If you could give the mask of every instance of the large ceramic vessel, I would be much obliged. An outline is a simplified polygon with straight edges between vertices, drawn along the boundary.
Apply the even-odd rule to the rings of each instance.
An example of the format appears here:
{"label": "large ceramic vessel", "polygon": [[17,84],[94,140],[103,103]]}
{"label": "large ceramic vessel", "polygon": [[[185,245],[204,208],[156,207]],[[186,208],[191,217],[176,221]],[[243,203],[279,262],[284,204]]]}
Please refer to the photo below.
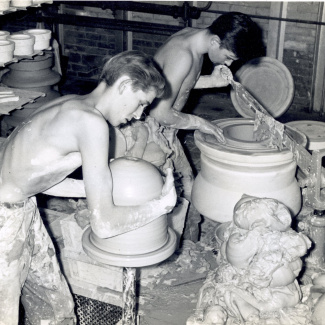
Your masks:
{"label": "large ceramic vessel", "polygon": [[[217,125],[223,130],[227,143],[225,144],[218,143],[212,135],[203,134],[199,131],[195,131],[195,142],[201,153],[201,169],[195,180],[192,192],[192,203],[202,215],[218,222],[232,221],[234,206],[243,194],[276,199],[288,206],[293,216],[297,215],[301,207],[301,191],[295,177],[297,167],[292,154],[288,149],[280,150],[267,148],[262,142],[256,142],[253,135],[254,123],[253,119],[231,118],[213,121]],[[298,142],[306,146],[306,137],[298,131],[288,127],[290,133]]]}
{"label": "large ceramic vessel", "polygon": [[[163,184],[163,180],[157,168],[145,160],[129,157],[121,157],[114,160],[110,163],[110,168],[112,173],[113,183],[113,199],[115,204],[119,206],[131,206],[140,205],[150,200],[157,198],[161,195]],[[101,239],[92,232],[89,238],[92,244],[103,251],[115,254],[128,255],[145,254],[157,250],[166,244],[168,240],[167,221],[167,216],[163,215],[144,226],[120,235],[104,239]]]}

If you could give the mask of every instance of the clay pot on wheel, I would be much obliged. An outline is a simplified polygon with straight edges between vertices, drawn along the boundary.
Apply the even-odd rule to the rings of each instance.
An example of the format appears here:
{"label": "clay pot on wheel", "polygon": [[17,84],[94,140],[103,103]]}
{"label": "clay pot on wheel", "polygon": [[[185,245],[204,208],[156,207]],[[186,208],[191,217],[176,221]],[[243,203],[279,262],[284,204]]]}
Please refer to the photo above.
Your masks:
{"label": "clay pot on wheel", "polygon": [[[217,125],[223,130],[226,140],[226,144],[218,143],[213,136],[196,131],[194,135],[196,145],[201,150],[201,170],[195,180],[192,192],[192,202],[198,211],[204,216],[219,222],[231,221],[233,217],[233,210],[236,203],[244,194],[260,197],[274,198],[286,205],[293,216],[297,215],[301,207],[301,191],[295,177],[297,165],[293,158],[292,152],[285,148],[281,151],[267,148],[262,142],[256,142],[253,135],[254,125],[254,119],[231,118],[213,121]],[[298,143],[306,145],[306,138],[302,133],[291,128],[286,128]]]}
{"label": "clay pot on wheel", "polygon": [[[112,173],[113,183],[113,199],[115,204],[121,206],[133,206],[143,204],[148,201],[160,197],[163,185],[163,180],[157,168],[148,162],[141,159],[130,157],[121,157],[114,160],[110,163],[110,168]],[[90,235],[90,240],[93,245],[107,252],[117,254],[132,255],[143,254],[154,251],[165,245],[168,239],[167,226],[167,216],[163,215],[146,225],[132,231],[119,235],[105,239],[101,239],[92,232]]]}

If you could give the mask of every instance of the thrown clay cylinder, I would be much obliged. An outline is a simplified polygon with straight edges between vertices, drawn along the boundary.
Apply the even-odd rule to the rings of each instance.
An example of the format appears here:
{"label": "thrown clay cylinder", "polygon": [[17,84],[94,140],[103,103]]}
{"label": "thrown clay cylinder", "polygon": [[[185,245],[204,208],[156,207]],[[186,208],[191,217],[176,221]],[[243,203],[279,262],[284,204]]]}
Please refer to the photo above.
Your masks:
{"label": "thrown clay cylinder", "polygon": [[16,33],[18,34],[12,34],[7,37],[7,39],[15,43],[14,55],[18,56],[31,55],[34,53],[34,49],[35,37],[32,35],[25,34],[21,33]]}
{"label": "thrown clay cylinder", "polygon": [[4,40],[0,40],[0,62],[1,62],[5,63],[10,61],[13,59],[13,55],[15,46],[14,42],[12,42],[8,40],[2,39]]}
{"label": "thrown clay cylinder", "polygon": [[[212,121],[222,129],[226,140],[226,144],[218,143],[214,136],[195,131],[194,135],[195,143],[201,152],[201,169],[194,182],[192,193],[192,203],[202,215],[218,222],[232,221],[234,207],[243,194],[276,199],[288,207],[292,216],[297,215],[301,208],[301,191],[295,176],[297,166],[291,151],[285,148],[281,151],[274,149],[267,148],[262,141],[255,141],[254,136],[254,119],[231,118]],[[287,127],[287,131],[299,143],[305,146],[307,142],[305,135],[295,129]]]}
{"label": "thrown clay cylinder", "polygon": [[29,29],[22,32],[25,34],[31,35],[35,37],[34,51],[39,51],[47,49],[50,45],[51,35],[52,34],[51,30],[43,29]]}
{"label": "thrown clay cylinder", "polygon": [[[143,204],[150,200],[157,198],[161,195],[163,184],[163,180],[157,168],[150,163],[141,159],[130,157],[121,157],[112,161],[109,165],[112,173],[113,185],[113,196],[114,204],[121,206],[133,206]],[[92,231],[90,235],[90,240],[93,245],[109,253],[125,255],[137,255],[155,251],[165,245],[168,240],[167,223],[167,216],[163,215],[153,221],[139,228],[122,234],[104,239],[99,238]]]}

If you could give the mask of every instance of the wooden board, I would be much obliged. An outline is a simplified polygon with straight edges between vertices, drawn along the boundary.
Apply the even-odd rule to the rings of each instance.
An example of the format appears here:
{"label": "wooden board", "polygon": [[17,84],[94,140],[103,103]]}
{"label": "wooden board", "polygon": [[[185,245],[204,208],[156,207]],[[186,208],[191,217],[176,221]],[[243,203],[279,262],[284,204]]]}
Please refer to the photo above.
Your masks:
{"label": "wooden board", "polygon": [[10,112],[16,109],[20,109],[26,104],[34,102],[37,98],[46,96],[45,95],[45,93],[15,88],[4,87],[0,87],[0,92],[3,91],[13,91],[13,92],[15,96],[19,96],[19,100],[17,101],[2,103],[0,103],[0,115],[9,115],[9,111]]}

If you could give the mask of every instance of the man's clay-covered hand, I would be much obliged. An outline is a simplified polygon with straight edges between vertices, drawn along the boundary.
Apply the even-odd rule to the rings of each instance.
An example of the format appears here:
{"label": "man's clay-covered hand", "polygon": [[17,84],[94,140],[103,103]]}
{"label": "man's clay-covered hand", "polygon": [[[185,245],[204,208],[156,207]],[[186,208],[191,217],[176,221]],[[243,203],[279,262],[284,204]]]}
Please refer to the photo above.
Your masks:
{"label": "man's clay-covered hand", "polygon": [[219,143],[226,143],[226,141],[223,134],[223,130],[219,127],[207,121],[200,129],[200,131],[207,134],[211,134],[215,136]]}
{"label": "man's clay-covered hand", "polygon": [[174,180],[173,173],[171,168],[166,169],[166,177],[164,185],[162,189],[162,192],[161,201],[165,204],[166,208],[166,213],[169,213],[173,209],[176,204],[177,198],[174,182]]}
{"label": "man's clay-covered hand", "polygon": [[213,71],[211,75],[211,78],[215,79],[214,80],[215,87],[225,87],[229,85],[230,81],[228,78],[225,78],[224,74],[228,72],[232,75],[230,69],[223,65],[219,65],[215,66]]}

